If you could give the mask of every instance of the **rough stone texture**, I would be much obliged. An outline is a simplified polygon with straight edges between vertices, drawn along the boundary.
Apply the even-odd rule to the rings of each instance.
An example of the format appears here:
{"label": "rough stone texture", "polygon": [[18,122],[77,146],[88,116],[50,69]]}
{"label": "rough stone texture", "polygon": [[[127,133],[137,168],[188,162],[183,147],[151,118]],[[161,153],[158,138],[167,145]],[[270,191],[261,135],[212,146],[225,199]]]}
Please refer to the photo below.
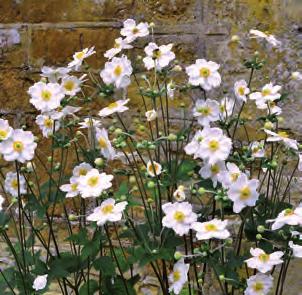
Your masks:
{"label": "rough stone texture", "polygon": [[[269,81],[272,76],[275,82],[281,83],[288,79],[290,72],[301,69],[302,58],[302,0],[296,0],[63,0],[40,1],[34,0],[0,0],[0,115],[7,115],[15,125],[27,123],[32,126],[33,109],[28,102],[27,89],[38,77],[39,68],[43,65],[63,65],[69,61],[73,52],[87,46],[96,46],[97,54],[90,58],[89,62],[95,70],[104,64],[103,52],[111,47],[123,20],[130,17],[155,23],[156,41],[165,43],[173,42],[175,51],[181,63],[189,63],[198,57],[205,57],[220,63],[224,82],[223,89],[213,93],[213,98],[220,97],[224,91],[229,91],[237,78],[247,78],[248,74],[242,66],[242,60],[256,49],[256,41],[249,41],[246,49],[239,43],[230,42],[231,35],[236,34],[245,40],[249,29],[255,28],[275,34],[283,43],[286,50],[271,52],[268,67],[260,74],[256,76],[257,80],[252,86],[255,87]],[[291,127],[298,136],[302,136],[302,117],[301,88],[296,88],[284,110],[285,127]],[[301,273],[294,273],[297,266],[290,269],[292,274],[287,282],[293,285],[302,281]],[[297,295],[297,289],[288,287],[286,291],[287,295]],[[132,99],[134,107],[140,109],[140,104],[138,99]],[[301,196],[301,185],[294,188],[298,197]],[[134,98],[137,90],[130,86],[129,92]],[[142,49],[147,40],[137,45]],[[248,110],[247,115],[251,114],[254,108]],[[19,121],[25,114],[25,119]]]}

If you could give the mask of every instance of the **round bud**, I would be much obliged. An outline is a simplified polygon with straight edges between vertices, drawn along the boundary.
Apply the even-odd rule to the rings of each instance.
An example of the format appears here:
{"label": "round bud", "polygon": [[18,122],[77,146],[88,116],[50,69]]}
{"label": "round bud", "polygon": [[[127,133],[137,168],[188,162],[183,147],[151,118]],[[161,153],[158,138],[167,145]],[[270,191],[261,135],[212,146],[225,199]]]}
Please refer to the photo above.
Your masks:
{"label": "round bud", "polygon": [[136,182],[136,177],[132,175],[129,177],[129,181],[131,184],[135,184]]}
{"label": "round bud", "polygon": [[138,191],[138,187],[136,185],[132,187],[133,192],[134,191]]}
{"label": "round bud", "polygon": [[48,156],[47,159],[48,162],[51,162],[52,161],[52,157],[50,156]]}
{"label": "round bud", "polygon": [[123,201],[127,200],[127,196],[125,195],[121,195],[120,198],[121,201]]}
{"label": "round bud", "polygon": [[270,164],[273,169],[277,168],[278,164],[276,160],[272,160]]}
{"label": "round bud", "polygon": [[201,278],[199,278],[198,281],[199,284],[203,284],[203,279]]}
{"label": "round bud", "polygon": [[225,240],[225,244],[228,246],[231,246],[233,242],[233,239],[232,238],[228,238]]}
{"label": "round bud", "polygon": [[119,135],[123,133],[123,130],[120,128],[116,128],[114,131],[115,136],[116,135]]}
{"label": "round bud", "polygon": [[269,121],[266,121],[264,125],[264,128],[270,130],[274,127],[273,123]]}
{"label": "round bud", "polygon": [[193,248],[193,253],[196,254],[200,254],[200,252],[201,254],[200,249],[196,248],[194,250]]}
{"label": "round bud", "polygon": [[200,195],[203,195],[206,191],[207,190],[203,187],[199,187],[198,192]]}
{"label": "round bud", "polygon": [[174,253],[174,256],[175,260],[178,260],[182,258],[183,256],[183,254],[181,252],[177,251]]}
{"label": "round bud", "polygon": [[277,119],[279,123],[283,123],[284,122],[284,118],[282,117],[278,117]]}
{"label": "round bud", "polygon": [[170,141],[176,141],[177,140],[177,136],[174,134],[172,133],[168,135],[167,139]]}
{"label": "round bud", "polygon": [[261,233],[265,232],[265,227],[263,225],[259,225],[258,227],[257,225],[257,230],[260,234]]}
{"label": "round bud", "polygon": [[153,199],[152,198],[148,198],[147,201],[149,204],[153,203]]}
{"label": "round bud", "polygon": [[144,130],[145,132],[145,126],[143,125],[139,125],[138,129],[139,127],[139,131],[143,132]]}
{"label": "round bud", "polygon": [[256,237],[257,240],[261,240],[262,239],[262,235],[261,234],[257,234]]}
{"label": "round bud", "polygon": [[152,254],[157,254],[158,252],[158,250],[157,249],[153,249],[152,252]]}
{"label": "round bud", "polygon": [[147,186],[150,190],[151,189],[155,187],[155,183],[153,181],[149,181],[147,184]]}
{"label": "round bud", "polygon": [[179,65],[175,65],[172,69],[172,71],[177,72],[181,72],[182,70],[181,66]]}
{"label": "round bud", "polygon": [[221,200],[220,199],[220,196],[219,195],[215,195],[214,199],[217,201]]}
{"label": "round bud", "polygon": [[225,277],[222,273],[220,276],[219,274],[219,279],[220,281],[224,281],[225,279]]}
{"label": "round bud", "polygon": [[34,183],[31,181],[29,181],[28,184],[30,187],[34,187]]}
{"label": "round bud", "polygon": [[238,35],[234,35],[231,37],[231,41],[233,42],[237,42],[240,41],[240,37]]}
{"label": "round bud", "polygon": [[70,214],[68,217],[69,222],[70,221],[74,221],[77,220],[77,216],[73,215],[75,214]]}
{"label": "round bud", "polygon": [[104,160],[101,158],[96,158],[94,162],[94,164],[98,167],[102,167],[104,164]]}
{"label": "round bud", "polygon": [[149,23],[149,27],[152,28],[156,27],[155,26],[155,24],[156,23],[153,22]]}

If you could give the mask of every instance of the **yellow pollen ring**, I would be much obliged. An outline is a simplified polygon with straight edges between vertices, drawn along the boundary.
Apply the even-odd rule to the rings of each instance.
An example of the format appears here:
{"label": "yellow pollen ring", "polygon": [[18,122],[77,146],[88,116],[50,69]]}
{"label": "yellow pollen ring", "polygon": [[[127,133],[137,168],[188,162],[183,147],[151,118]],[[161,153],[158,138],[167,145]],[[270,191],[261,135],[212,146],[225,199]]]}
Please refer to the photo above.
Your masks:
{"label": "yellow pollen ring", "polygon": [[114,209],[114,205],[112,204],[108,204],[101,208],[102,213],[104,214],[108,214],[112,213],[113,209]]}
{"label": "yellow pollen ring", "polygon": [[16,141],[13,143],[13,147],[14,151],[19,152],[21,152],[23,150],[24,146],[22,142],[20,141]]}
{"label": "yellow pollen ring", "polygon": [[176,211],[174,214],[174,216],[173,216],[176,221],[179,222],[183,222],[185,218],[185,214],[184,213],[180,211]]}
{"label": "yellow pollen ring", "polygon": [[211,69],[206,68],[202,67],[204,68],[200,68],[199,73],[200,77],[207,78],[209,77],[211,73],[210,70]]}

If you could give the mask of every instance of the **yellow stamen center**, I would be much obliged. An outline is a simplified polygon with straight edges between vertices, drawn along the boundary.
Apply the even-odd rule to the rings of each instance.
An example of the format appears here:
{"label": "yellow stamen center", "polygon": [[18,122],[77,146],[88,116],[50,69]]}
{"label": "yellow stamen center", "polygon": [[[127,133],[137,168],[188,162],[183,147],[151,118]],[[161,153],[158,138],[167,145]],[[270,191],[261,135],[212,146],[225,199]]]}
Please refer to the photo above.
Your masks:
{"label": "yellow stamen center", "polygon": [[219,148],[219,142],[216,140],[210,140],[208,145],[210,150],[213,151],[213,152],[218,150]]}
{"label": "yellow stamen center", "polygon": [[85,52],[83,51],[79,52],[78,51],[75,55],[76,58],[79,59],[83,59],[85,55]]}
{"label": "yellow stamen center", "polygon": [[294,211],[292,209],[288,208],[289,209],[286,209],[284,214],[285,216],[289,216],[294,214]]}
{"label": "yellow stamen center", "polygon": [[105,214],[109,214],[113,212],[114,206],[113,204],[108,204],[101,208],[102,213]]}
{"label": "yellow stamen center", "polygon": [[217,231],[217,226],[214,224],[210,224],[212,223],[208,224],[205,226],[206,231]]}
{"label": "yellow stamen center", "polygon": [[173,274],[173,281],[176,282],[180,280],[181,276],[180,271],[174,271]]}
{"label": "yellow stamen center", "polygon": [[185,218],[185,214],[184,213],[180,211],[176,211],[174,214],[174,216],[173,216],[176,221],[179,222],[183,222]]}
{"label": "yellow stamen center", "polygon": [[135,34],[139,33],[139,29],[136,27],[135,26],[132,30],[132,33]]}
{"label": "yellow stamen center", "polygon": [[156,59],[157,59],[161,57],[161,53],[159,49],[157,49],[153,51],[153,58]]}
{"label": "yellow stamen center", "polygon": [[154,173],[154,172],[153,165],[155,169],[155,174],[157,174],[159,170],[159,165],[155,163],[154,162],[152,166],[152,164],[149,165],[148,170],[149,172]]}
{"label": "yellow stamen center", "polygon": [[260,261],[265,263],[266,262],[269,260],[270,256],[271,255],[267,254],[263,253],[265,254],[261,254],[260,253],[259,258]]}
{"label": "yellow stamen center", "polygon": [[102,137],[101,136],[98,140],[99,147],[102,148],[106,148],[107,146],[107,141]]}
{"label": "yellow stamen center", "polygon": [[18,183],[17,179],[13,179],[11,182],[11,185],[13,189],[18,189]]}
{"label": "yellow stamen center", "polygon": [[207,107],[201,107],[197,109],[198,112],[205,116],[207,116],[211,114],[212,112],[211,108]]}
{"label": "yellow stamen center", "polygon": [[42,99],[45,101],[49,101],[51,99],[52,93],[48,90],[44,90],[46,89],[42,90],[41,95]]}
{"label": "yellow stamen center", "polygon": [[262,92],[262,96],[267,96],[271,94],[271,90],[269,89],[263,89]]}
{"label": "yellow stamen center", "polygon": [[279,130],[278,135],[283,138],[288,138],[289,137],[287,133],[284,131],[280,131]]}
{"label": "yellow stamen center", "polygon": [[0,130],[0,140],[6,139],[8,132],[5,130]]}
{"label": "yellow stamen center", "polygon": [[88,185],[92,187],[96,186],[98,184],[99,180],[98,176],[93,176],[89,178],[87,182]]}
{"label": "yellow stamen center", "polygon": [[64,84],[64,88],[68,91],[72,91],[74,89],[75,85],[75,83],[71,80],[67,80]]}
{"label": "yellow stamen center", "polygon": [[199,71],[199,73],[200,77],[207,78],[210,76],[210,70],[207,68],[201,68]]}
{"label": "yellow stamen center", "polygon": [[120,76],[122,74],[122,70],[123,70],[121,66],[119,65],[117,65],[114,70],[114,75],[116,76]]}
{"label": "yellow stamen center", "polygon": [[53,124],[53,120],[49,118],[46,118],[44,121],[44,126],[48,128],[52,128]]}
{"label": "yellow stamen center", "polygon": [[238,88],[238,92],[241,96],[245,95],[245,87],[241,86],[239,87]]}
{"label": "yellow stamen center", "polygon": [[21,152],[23,150],[24,146],[22,142],[20,141],[16,141],[13,143],[13,147],[14,151],[19,152]]}
{"label": "yellow stamen center", "polygon": [[240,194],[240,200],[245,200],[249,199],[251,195],[251,191],[249,187],[247,186],[245,186],[245,187],[241,189]]}
{"label": "yellow stamen center", "polygon": [[213,175],[214,174],[218,174],[220,170],[219,166],[217,164],[213,164],[215,165],[212,165],[210,169]]}
{"label": "yellow stamen center", "polygon": [[231,177],[232,182],[235,182],[238,178],[240,174],[241,173],[231,173],[230,177]]}
{"label": "yellow stamen center", "polygon": [[253,289],[256,293],[257,292],[263,291],[264,287],[263,283],[261,282],[257,282],[253,285]]}
{"label": "yellow stamen center", "polygon": [[114,103],[109,104],[107,108],[112,109],[117,108],[118,107],[118,103],[116,102],[112,102]]}
{"label": "yellow stamen center", "polygon": [[71,189],[72,191],[76,191],[78,186],[78,184],[76,183],[72,184],[71,185]]}
{"label": "yellow stamen center", "polygon": [[87,173],[87,169],[83,168],[80,168],[79,171],[79,175],[81,176],[85,176]]}

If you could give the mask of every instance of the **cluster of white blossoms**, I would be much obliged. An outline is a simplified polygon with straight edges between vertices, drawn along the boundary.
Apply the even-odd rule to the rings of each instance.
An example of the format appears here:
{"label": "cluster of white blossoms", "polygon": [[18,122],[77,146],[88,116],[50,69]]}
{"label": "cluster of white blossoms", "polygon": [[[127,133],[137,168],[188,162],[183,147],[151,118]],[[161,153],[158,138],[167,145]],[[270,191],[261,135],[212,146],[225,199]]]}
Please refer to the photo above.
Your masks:
{"label": "cluster of white blossoms", "polygon": [[36,147],[37,147],[33,133],[29,131],[25,131],[22,129],[14,129],[10,127],[8,121],[0,118],[0,152],[3,156],[6,161],[17,161],[21,163],[24,163],[33,159]]}
{"label": "cluster of white blossoms", "polygon": [[100,173],[98,169],[94,168],[88,163],[82,163],[78,165],[73,169],[73,175],[70,179],[70,183],[62,185],[60,188],[62,191],[67,193],[66,197],[70,198],[79,195],[83,198],[95,197],[95,198],[100,196],[105,190],[109,189],[112,185],[113,175],[109,175],[105,173]]}

